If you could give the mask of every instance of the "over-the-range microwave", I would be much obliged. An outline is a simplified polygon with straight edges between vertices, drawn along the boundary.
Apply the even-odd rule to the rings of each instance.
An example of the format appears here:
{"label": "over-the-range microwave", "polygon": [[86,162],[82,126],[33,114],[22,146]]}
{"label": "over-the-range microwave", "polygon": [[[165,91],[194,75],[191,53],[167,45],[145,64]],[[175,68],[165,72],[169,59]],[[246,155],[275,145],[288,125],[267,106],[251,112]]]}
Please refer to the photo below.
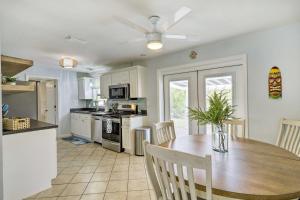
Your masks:
{"label": "over-the-range microwave", "polygon": [[130,85],[128,84],[121,84],[117,85],[113,85],[109,86],[109,99],[127,100],[130,98]]}

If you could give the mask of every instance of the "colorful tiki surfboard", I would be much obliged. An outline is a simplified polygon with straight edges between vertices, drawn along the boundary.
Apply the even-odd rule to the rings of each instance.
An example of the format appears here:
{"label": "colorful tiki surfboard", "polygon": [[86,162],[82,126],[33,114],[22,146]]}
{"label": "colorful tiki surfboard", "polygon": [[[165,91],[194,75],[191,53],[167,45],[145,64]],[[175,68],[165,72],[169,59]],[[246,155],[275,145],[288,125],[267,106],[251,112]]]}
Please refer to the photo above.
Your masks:
{"label": "colorful tiki surfboard", "polygon": [[282,79],[280,69],[277,67],[275,66],[271,68],[269,72],[269,80],[268,84],[269,88],[269,98],[276,99],[278,99],[282,97]]}

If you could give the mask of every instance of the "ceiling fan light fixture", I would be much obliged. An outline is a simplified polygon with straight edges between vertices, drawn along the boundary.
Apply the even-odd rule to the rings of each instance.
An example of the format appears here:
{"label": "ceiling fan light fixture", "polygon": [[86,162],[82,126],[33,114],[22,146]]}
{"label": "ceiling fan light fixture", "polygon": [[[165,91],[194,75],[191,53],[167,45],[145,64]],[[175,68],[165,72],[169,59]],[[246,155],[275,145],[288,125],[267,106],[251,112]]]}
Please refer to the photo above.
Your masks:
{"label": "ceiling fan light fixture", "polygon": [[147,48],[151,49],[152,50],[158,50],[162,48],[163,46],[162,42],[160,41],[149,41],[147,44]]}
{"label": "ceiling fan light fixture", "polygon": [[163,44],[161,38],[161,33],[157,32],[153,32],[151,33],[147,33],[146,36],[148,41],[147,42],[147,48],[151,49],[152,50],[157,50],[162,48],[163,46]]}
{"label": "ceiling fan light fixture", "polygon": [[78,61],[72,58],[63,58],[59,60],[59,65],[64,68],[68,69],[75,68],[77,66],[78,62]]}

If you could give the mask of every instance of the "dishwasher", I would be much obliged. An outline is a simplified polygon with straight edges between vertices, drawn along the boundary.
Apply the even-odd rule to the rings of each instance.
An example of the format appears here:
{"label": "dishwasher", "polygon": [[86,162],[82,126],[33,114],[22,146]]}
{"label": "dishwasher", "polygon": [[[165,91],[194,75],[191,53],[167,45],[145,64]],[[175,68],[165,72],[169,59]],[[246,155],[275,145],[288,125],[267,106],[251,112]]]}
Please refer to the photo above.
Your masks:
{"label": "dishwasher", "polygon": [[102,116],[92,116],[92,141],[99,143],[103,144],[102,143]]}

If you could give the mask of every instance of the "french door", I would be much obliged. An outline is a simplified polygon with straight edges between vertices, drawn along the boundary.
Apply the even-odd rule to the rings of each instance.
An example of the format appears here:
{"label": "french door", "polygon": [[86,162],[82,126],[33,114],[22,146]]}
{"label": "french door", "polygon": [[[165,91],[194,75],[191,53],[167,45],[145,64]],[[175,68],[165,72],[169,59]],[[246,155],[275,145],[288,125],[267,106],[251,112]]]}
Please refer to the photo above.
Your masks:
{"label": "french door", "polygon": [[242,69],[242,66],[231,66],[229,67],[224,67],[213,69],[190,72],[177,74],[167,75],[164,76],[164,111],[165,120],[173,120],[175,124],[175,128],[176,134],[196,134],[211,133],[211,129],[210,125],[202,125],[198,127],[197,122],[190,120],[188,112],[188,107],[208,109],[209,107],[208,97],[215,91],[226,91],[227,97],[231,104],[236,106],[235,116],[241,118],[246,118],[246,109],[245,111],[246,99],[245,89],[246,83],[246,78]]}
{"label": "french door", "polygon": [[188,107],[198,108],[197,85],[197,72],[187,72],[189,73],[184,73],[169,75],[164,76],[164,96],[165,104],[164,106],[165,120],[173,120],[175,125],[175,130],[177,135],[186,134],[194,134],[198,132],[198,127],[195,121],[190,120],[189,116]]}

